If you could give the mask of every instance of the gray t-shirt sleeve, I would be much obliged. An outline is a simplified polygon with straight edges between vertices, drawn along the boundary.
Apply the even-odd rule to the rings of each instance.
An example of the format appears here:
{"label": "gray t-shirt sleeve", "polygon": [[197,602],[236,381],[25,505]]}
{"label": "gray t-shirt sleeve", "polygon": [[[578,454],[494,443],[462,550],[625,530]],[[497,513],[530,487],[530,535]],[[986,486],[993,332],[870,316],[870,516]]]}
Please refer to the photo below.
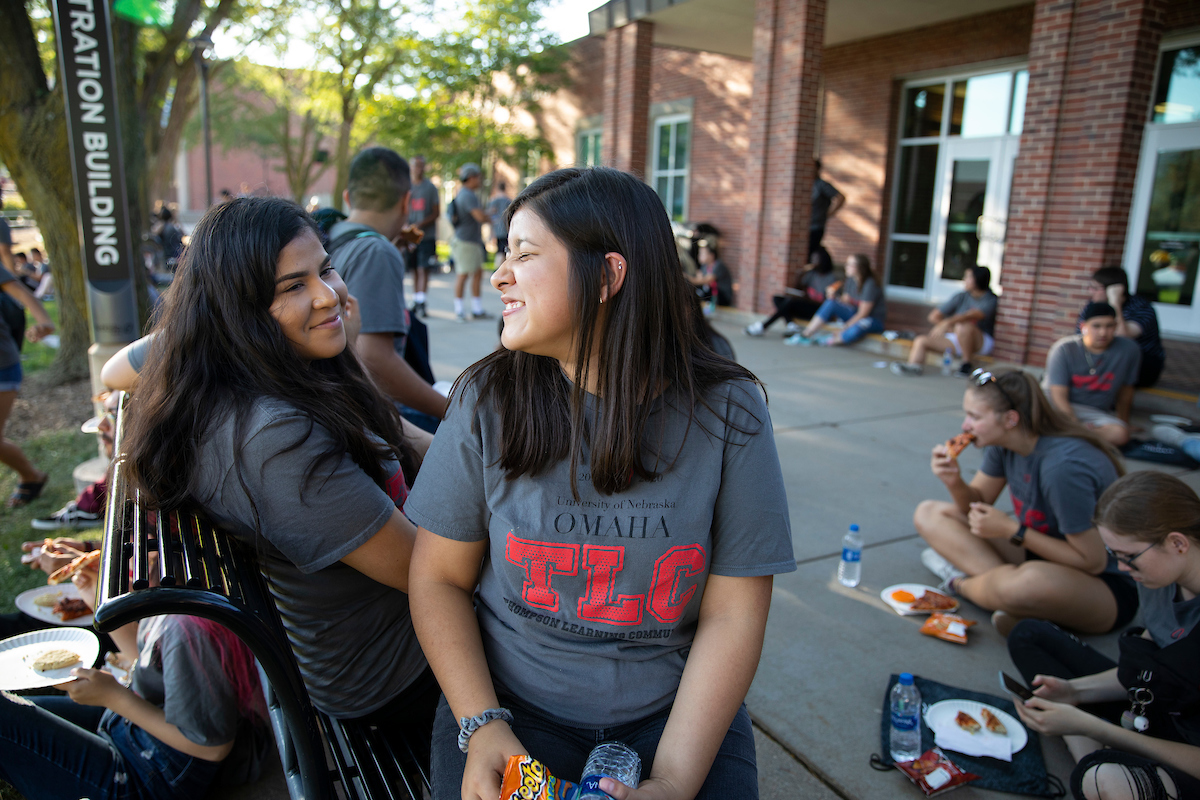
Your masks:
{"label": "gray t-shirt sleeve", "polygon": [[1040,471],[1041,489],[1057,521],[1059,532],[1065,535],[1079,534],[1095,527],[1092,519],[1097,501],[1107,485],[1096,473],[1094,466],[1072,456],[1060,459],[1048,459]]}
{"label": "gray t-shirt sleeve", "polygon": [[13,243],[10,227],[6,219],[0,216],[0,245],[8,245],[11,247]]}
{"label": "gray t-shirt sleeve", "polygon": [[[485,498],[485,470],[480,428],[476,423],[475,403],[477,395],[472,383],[449,403],[446,414],[423,461],[422,466],[405,506],[405,513],[413,522],[442,537],[458,541],[475,542],[489,538],[490,513]],[[437,512],[451,507],[455,510],[452,516]]]}
{"label": "gray t-shirt sleeve", "polygon": [[711,574],[735,577],[746,577],[795,571],[796,567],[793,553],[787,500],[770,418],[761,394],[753,384],[736,383],[729,386],[727,441],[724,445],[722,478],[713,511]]}
{"label": "gray t-shirt sleeve", "polygon": [[1070,387],[1072,370],[1071,365],[1071,356],[1068,349],[1072,342],[1068,339],[1054,343],[1048,355],[1045,382],[1046,387],[1055,386]]}
{"label": "gray t-shirt sleeve", "polygon": [[[391,498],[347,455],[322,462],[308,479],[307,473],[314,457],[331,445],[331,435],[316,423],[306,437],[310,421],[298,413],[276,416],[248,437],[242,453],[244,461],[242,475],[247,491],[243,491],[235,468],[231,465],[222,484],[217,504],[226,507],[222,516],[253,520],[254,516],[247,494],[253,499],[264,535],[302,572],[311,573],[335,563],[369,540],[382,528],[396,508]],[[319,536],[313,529],[314,521],[319,521]]]}
{"label": "gray t-shirt sleeve", "polygon": [[960,313],[963,305],[964,299],[970,296],[964,291],[954,295],[938,307],[938,311],[945,317],[950,317]]}
{"label": "gray t-shirt sleeve", "polygon": [[409,325],[404,302],[404,266],[398,251],[391,243],[378,237],[371,236],[353,240],[345,245],[335,254],[339,257],[335,263],[350,293],[358,300],[362,325],[360,334],[390,333],[398,336],[407,334]]}
{"label": "gray t-shirt sleeve", "polygon": [[221,659],[206,636],[199,630],[185,631],[179,621],[168,618],[159,642],[162,657],[165,701],[163,708],[167,722],[176,725],[188,740],[204,746],[217,746],[234,741],[237,732],[238,714],[236,694],[225,675]]}
{"label": "gray t-shirt sleeve", "polygon": [[126,351],[127,361],[134,372],[140,373],[145,363],[145,358],[154,339],[154,333],[140,339],[133,343]]}

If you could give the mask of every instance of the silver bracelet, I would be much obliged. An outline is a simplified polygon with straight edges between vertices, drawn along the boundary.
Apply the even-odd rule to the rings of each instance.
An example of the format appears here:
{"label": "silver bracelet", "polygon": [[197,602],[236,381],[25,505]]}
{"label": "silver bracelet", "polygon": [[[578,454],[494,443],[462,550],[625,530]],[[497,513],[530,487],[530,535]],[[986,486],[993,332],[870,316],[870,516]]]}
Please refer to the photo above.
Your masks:
{"label": "silver bracelet", "polygon": [[461,752],[467,753],[470,738],[478,729],[492,721],[499,719],[503,720],[511,725],[515,719],[509,709],[501,708],[491,708],[474,717],[463,717],[459,719],[460,729],[458,737],[458,746]]}

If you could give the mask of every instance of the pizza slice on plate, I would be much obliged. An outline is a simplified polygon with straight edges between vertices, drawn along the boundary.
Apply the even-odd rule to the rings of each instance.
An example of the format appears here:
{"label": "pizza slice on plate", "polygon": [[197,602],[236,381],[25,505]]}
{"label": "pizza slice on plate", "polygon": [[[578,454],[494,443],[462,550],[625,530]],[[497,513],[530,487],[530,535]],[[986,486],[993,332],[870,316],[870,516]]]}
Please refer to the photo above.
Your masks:
{"label": "pizza slice on plate", "polygon": [[991,711],[986,708],[982,708],[980,713],[987,730],[994,734],[1003,735],[1007,734],[1006,728],[1003,724]]}
{"label": "pizza slice on plate", "polygon": [[981,731],[981,725],[975,718],[965,712],[961,711],[956,715],[955,721],[958,726],[965,731],[971,734],[975,734]]}

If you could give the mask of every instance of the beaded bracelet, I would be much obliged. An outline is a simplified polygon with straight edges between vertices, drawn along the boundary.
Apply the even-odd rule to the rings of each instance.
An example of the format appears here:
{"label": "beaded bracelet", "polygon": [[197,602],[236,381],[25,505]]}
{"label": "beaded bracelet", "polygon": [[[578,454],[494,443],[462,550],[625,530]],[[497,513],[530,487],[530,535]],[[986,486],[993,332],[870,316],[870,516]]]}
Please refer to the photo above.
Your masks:
{"label": "beaded bracelet", "polygon": [[467,753],[469,741],[474,732],[488,723],[497,719],[502,719],[511,725],[515,719],[509,709],[501,708],[491,708],[474,717],[463,717],[459,719],[460,729],[458,737],[458,745],[461,752]]}

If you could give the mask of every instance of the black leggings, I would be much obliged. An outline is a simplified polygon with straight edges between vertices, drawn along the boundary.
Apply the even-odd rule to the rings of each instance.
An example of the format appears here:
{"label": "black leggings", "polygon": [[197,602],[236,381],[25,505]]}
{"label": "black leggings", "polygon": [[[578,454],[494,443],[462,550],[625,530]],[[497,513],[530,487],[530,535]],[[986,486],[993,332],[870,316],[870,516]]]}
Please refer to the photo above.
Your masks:
{"label": "black leggings", "polygon": [[783,318],[790,322],[796,319],[811,319],[818,309],[820,304],[806,297],[785,295],[772,297],[777,311],[763,323],[763,329],[767,328],[779,319]]}
{"label": "black leggings", "polygon": [[[1200,781],[1193,777],[1173,767],[1161,764],[1145,758],[1117,750],[1106,749],[1087,754],[1077,765],[1070,778],[1071,791],[1076,800],[1085,800],[1083,785],[1096,786],[1097,775],[1084,776],[1090,769],[1105,764],[1115,764],[1125,768],[1125,777],[1129,790],[1129,796],[1139,800],[1200,800]],[[1159,769],[1168,774],[1175,785],[1175,792],[1169,795],[1158,773]],[[1106,799],[1110,795],[1100,795]],[[1127,796],[1122,792],[1119,797]]]}
{"label": "black leggings", "polygon": [[[1054,624],[1043,620],[1026,619],[1018,623],[1010,633],[1007,641],[1010,657],[1027,684],[1032,687],[1033,678],[1039,674],[1068,679],[1100,673],[1116,667],[1117,663]],[[1122,712],[1130,706],[1127,702],[1105,702],[1079,705],[1081,709],[1119,725]]]}

